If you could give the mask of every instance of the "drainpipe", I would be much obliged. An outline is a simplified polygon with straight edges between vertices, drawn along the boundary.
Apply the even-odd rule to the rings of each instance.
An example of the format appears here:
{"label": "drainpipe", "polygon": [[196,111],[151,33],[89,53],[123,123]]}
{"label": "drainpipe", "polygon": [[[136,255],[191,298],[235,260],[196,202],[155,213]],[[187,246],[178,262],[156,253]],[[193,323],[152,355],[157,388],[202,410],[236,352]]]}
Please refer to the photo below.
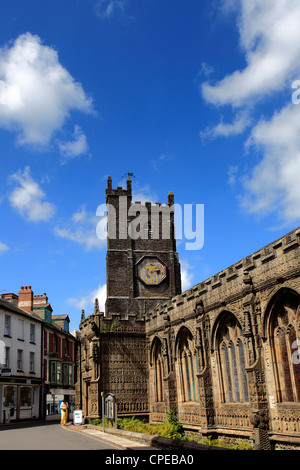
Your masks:
{"label": "drainpipe", "polygon": [[40,388],[40,404],[39,408],[40,416],[41,419],[45,419],[45,415],[44,396],[44,385],[45,379],[44,375],[45,371],[44,362],[44,325],[42,322],[41,327],[41,378],[42,382]]}

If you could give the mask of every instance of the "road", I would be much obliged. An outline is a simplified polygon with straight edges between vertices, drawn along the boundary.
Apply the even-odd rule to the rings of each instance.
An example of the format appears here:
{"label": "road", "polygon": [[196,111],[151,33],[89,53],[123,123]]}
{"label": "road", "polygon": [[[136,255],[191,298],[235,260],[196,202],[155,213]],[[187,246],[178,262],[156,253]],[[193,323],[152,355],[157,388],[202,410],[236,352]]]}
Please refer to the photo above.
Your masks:
{"label": "road", "polygon": [[99,440],[62,427],[57,423],[39,423],[35,424],[25,424],[11,425],[6,427],[0,428],[0,450],[111,450],[119,449],[112,444],[108,444]]}

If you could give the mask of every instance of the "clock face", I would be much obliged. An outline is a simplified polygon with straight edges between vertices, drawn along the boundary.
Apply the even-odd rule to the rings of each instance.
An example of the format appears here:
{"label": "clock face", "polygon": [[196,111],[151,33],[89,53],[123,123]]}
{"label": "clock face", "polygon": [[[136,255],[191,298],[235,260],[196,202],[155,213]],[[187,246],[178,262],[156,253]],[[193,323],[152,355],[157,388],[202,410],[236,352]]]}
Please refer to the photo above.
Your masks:
{"label": "clock face", "polygon": [[161,283],[166,277],[166,266],[156,257],[145,257],[137,264],[137,270],[138,276],[145,284],[150,285],[157,285]]}

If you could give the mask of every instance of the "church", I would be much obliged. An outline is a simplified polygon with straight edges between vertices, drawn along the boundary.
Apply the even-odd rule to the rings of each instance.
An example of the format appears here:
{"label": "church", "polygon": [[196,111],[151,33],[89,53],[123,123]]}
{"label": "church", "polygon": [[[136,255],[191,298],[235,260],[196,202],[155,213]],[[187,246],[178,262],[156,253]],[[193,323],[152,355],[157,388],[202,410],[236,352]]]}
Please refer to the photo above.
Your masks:
{"label": "church", "polygon": [[87,422],[102,416],[102,397],[112,393],[116,398],[117,417],[136,416],[154,423],[163,422],[169,409],[176,414],[187,433],[249,441],[262,449],[279,449],[300,448],[300,358],[298,352],[300,325],[300,227],[184,292],[181,288],[180,262],[176,248],[174,220],[174,195],[170,191],[165,204],[132,202],[132,181],[128,178],[126,187],[113,188],[109,176],[106,191],[107,219],[107,253],[106,260],[107,294],[105,312],[100,312],[97,298],[93,313],[87,316],[82,312],[77,363],[76,408],[81,409]]}

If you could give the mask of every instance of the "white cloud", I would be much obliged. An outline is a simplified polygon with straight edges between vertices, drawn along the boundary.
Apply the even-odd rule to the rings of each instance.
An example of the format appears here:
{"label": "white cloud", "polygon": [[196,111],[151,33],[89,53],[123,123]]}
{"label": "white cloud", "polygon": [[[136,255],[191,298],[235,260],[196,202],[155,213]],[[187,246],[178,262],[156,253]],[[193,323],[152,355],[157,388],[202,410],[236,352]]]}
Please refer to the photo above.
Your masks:
{"label": "white cloud", "polygon": [[235,107],[239,107],[251,100],[260,98],[280,90],[290,84],[291,78],[300,71],[300,30],[299,26],[300,10],[300,3],[296,0],[251,0],[240,0],[241,13],[239,19],[239,28],[241,48],[245,55],[246,67],[242,70],[237,70],[216,83],[212,85],[207,82],[202,85],[202,92],[204,97],[208,102],[218,105],[230,104]]}
{"label": "white cloud", "polygon": [[206,79],[214,73],[214,68],[212,66],[205,62],[202,62],[201,67],[198,74],[198,78],[204,76]]}
{"label": "white cloud", "polygon": [[[54,233],[58,236],[83,245],[87,251],[93,250],[94,249],[101,250],[106,247],[107,240],[106,225],[106,205],[104,204],[99,205],[94,214],[87,211],[85,206],[83,205],[73,214],[68,223],[63,226],[54,226]],[[149,186],[139,187],[137,184],[137,192],[134,192],[132,198],[133,203],[138,200],[143,204],[150,201],[153,205],[157,199],[155,194],[151,190]]]}
{"label": "white cloud", "polygon": [[151,161],[151,164],[153,168],[156,172],[159,172],[161,169],[162,164],[173,159],[173,156],[166,153],[161,153],[157,159]]}
{"label": "white cloud", "polygon": [[238,135],[242,133],[251,123],[251,119],[247,111],[242,111],[236,115],[234,122],[230,123],[224,123],[223,120],[217,125],[213,127],[207,127],[204,131],[200,132],[201,139],[206,139],[220,137],[226,137],[234,135]]}
{"label": "white cloud", "polygon": [[18,211],[18,213],[28,220],[34,222],[47,221],[52,218],[55,212],[55,206],[45,200],[45,194],[37,182],[33,180],[30,172],[30,168],[26,167],[23,172],[19,170],[18,172],[10,176],[9,180],[18,184],[13,191],[9,194],[9,200],[12,207]]}
{"label": "white cloud", "polygon": [[0,255],[9,250],[9,247],[5,244],[2,242],[0,242]]}
{"label": "white cloud", "polygon": [[87,293],[87,294],[77,298],[70,298],[66,300],[66,303],[75,307],[81,310],[92,309],[96,298],[98,299],[100,312],[105,312],[106,290],[106,284],[102,285],[99,285],[96,289],[92,291]]}
{"label": "white cloud", "polygon": [[275,113],[269,121],[262,119],[253,129],[247,144],[263,152],[264,157],[260,163],[254,168],[252,175],[247,178],[245,182],[245,186],[247,194],[243,201],[244,205],[249,211],[263,215],[267,214],[275,210],[279,212],[281,219],[288,223],[294,222],[300,219],[300,186],[299,182],[300,174],[300,105],[289,104],[280,111]]}
{"label": "white cloud", "polygon": [[185,260],[181,260],[180,262],[181,266],[181,275],[182,291],[184,291],[188,289],[193,285],[193,281],[194,275],[191,271],[192,268],[190,264]]}
{"label": "white cloud", "polygon": [[73,215],[67,226],[63,227],[58,226],[54,227],[54,233],[58,236],[69,240],[84,246],[87,251],[95,249],[102,250],[106,245],[106,239],[101,239],[97,237],[96,229],[100,219],[96,216],[86,211],[85,206],[81,206]]}
{"label": "white cloud", "polygon": [[61,128],[73,109],[86,113],[93,113],[92,100],[86,96],[81,84],[75,81],[68,71],[60,64],[58,54],[53,48],[43,45],[41,39],[36,35],[28,33],[19,36],[10,47],[6,46],[0,49],[0,126],[17,132],[19,144],[28,144],[47,145],[55,132]]}
{"label": "white cloud", "polygon": [[[252,128],[246,147],[250,156],[249,150],[258,150],[261,159],[258,165],[256,158],[254,168],[242,180],[245,194],[241,196],[242,204],[249,212],[264,216],[271,213],[277,214],[285,224],[297,221],[300,217],[300,192],[299,188],[300,166],[300,106],[292,104],[292,82],[300,77],[300,4],[298,0],[228,0],[222,0],[226,10],[233,8],[239,12],[238,25],[240,37],[240,46],[245,58],[246,66],[241,70],[236,70],[216,83],[203,83],[202,93],[205,100],[217,106],[230,105],[236,113],[236,117],[232,124],[219,124],[211,129],[206,129],[202,134],[206,137],[226,136],[243,133],[250,124]],[[254,121],[255,105],[262,104],[267,96],[290,91],[290,101],[279,110],[272,110],[272,104],[269,99],[267,111],[271,118],[261,118],[259,122]],[[236,181],[237,171],[228,176],[231,184]]]}
{"label": "white cloud", "polygon": [[62,142],[61,140],[58,144],[60,152],[63,158],[62,162],[64,163],[69,160],[71,160],[83,154],[86,154],[88,150],[88,146],[86,136],[80,126],[76,125],[74,129],[74,133],[73,137],[74,137],[72,141]]}
{"label": "white cloud", "polygon": [[236,182],[236,179],[238,171],[238,166],[236,166],[230,165],[228,171],[228,183],[232,186],[234,186]]}
{"label": "white cloud", "polygon": [[157,203],[157,197],[156,193],[154,193],[148,185],[142,186],[144,187],[139,187],[137,182],[136,186],[135,184],[135,189],[132,195],[132,201],[133,203],[138,201],[142,203],[143,204],[145,204],[145,202],[151,202],[151,204],[155,204],[156,201]]}
{"label": "white cloud", "polygon": [[108,19],[118,12],[120,12],[124,13],[125,3],[127,3],[123,0],[98,0],[95,4],[95,9],[96,13],[99,17]]}

